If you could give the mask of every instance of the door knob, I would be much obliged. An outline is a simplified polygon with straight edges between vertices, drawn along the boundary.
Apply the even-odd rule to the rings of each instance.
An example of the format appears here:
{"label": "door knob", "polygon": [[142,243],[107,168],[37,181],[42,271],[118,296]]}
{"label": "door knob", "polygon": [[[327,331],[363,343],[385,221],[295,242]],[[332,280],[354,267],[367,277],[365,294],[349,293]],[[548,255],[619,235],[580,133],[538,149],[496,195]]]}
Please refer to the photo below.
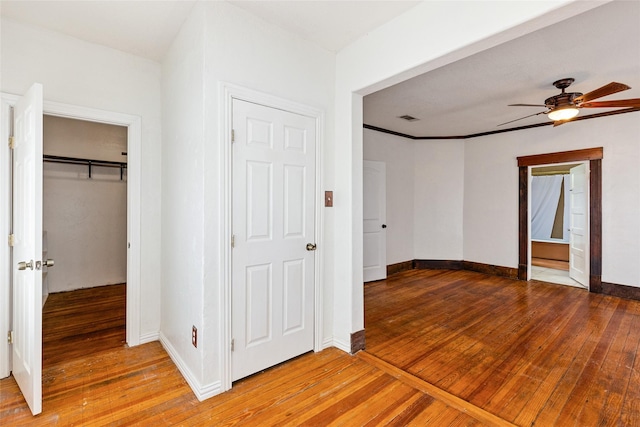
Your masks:
{"label": "door knob", "polygon": [[380,226],[384,229],[388,227],[387,226],[386,224],[382,224],[382,226]]}
{"label": "door knob", "polygon": [[18,270],[26,270],[27,268],[31,270],[33,270],[33,260],[32,260],[28,262],[19,262],[18,265]]}
{"label": "door knob", "polygon": [[311,243],[307,243],[306,248],[307,251],[315,251],[317,246],[316,245],[316,244]]}
{"label": "door knob", "polygon": [[52,259],[47,259],[42,262],[43,267],[53,267],[54,265],[54,260]]}

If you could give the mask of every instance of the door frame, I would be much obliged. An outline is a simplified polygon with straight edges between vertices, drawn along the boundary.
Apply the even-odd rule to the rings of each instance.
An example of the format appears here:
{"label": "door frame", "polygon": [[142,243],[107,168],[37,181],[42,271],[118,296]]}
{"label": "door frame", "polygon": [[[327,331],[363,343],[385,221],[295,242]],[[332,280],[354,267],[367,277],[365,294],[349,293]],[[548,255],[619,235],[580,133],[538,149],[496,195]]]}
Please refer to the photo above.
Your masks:
{"label": "door frame", "polygon": [[232,298],[232,250],[231,246],[232,224],[232,192],[233,188],[232,175],[232,127],[233,99],[241,100],[314,118],[316,125],[316,138],[315,231],[315,241],[317,245],[315,256],[314,311],[314,351],[319,351],[326,347],[323,338],[323,287],[322,276],[324,251],[322,241],[322,225],[324,221],[324,212],[321,194],[324,186],[322,165],[324,132],[324,112],[319,109],[251,89],[220,81],[219,85],[220,103],[219,113],[220,133],[220,159],[219,172],[223,190],[219,213],[220,217],[220,258],[219,281],[222,285],[219,315],[219,322],[221,326],[219,347],[221,351],[221,391],[232,389],[232,352],[231,348],[232,332],[232,318],[231,314]]}
{"label": "door frame", "polygon": [[589,275],[588,286],[590,292],[602,293],[602,283],[601,279],[602,267],[602,169],[603,147],[518,157],[519,177],[519,253],[518,280],[529,280],[530,269],[529,208],[529,167],[560,163],[568,163],[589,162],[589,182],[588,186],[589,196]]}
{"label": "door frame", "polygon": [[[135,346],[141,343],[140,335],[141,241],[141,212],[140,205],[141,183],[141,118],[138,116],[43,100],[43,114],[67,118],[123,126],[127,127],[127,238],[128,245],[127,262],[126,329],[126,341],[129,346]],[[10,283],[11,276],[10,261],[10,251],[8,245],[0,245],[0,265],[6,266],[4,275],[0,279],[0,313],[4,313],[0,318],[0,332],[3,338],[11,326],[11,286],[6,284]],[[4,207],[3,216],[8,219],[0,224],[0,235],[8,236],[11,225],[10,220],[11,172],[9,167],[3,167],[2,186],[0,190],[0,201]],[[10,109],[21,96],[5,93],[0,93],[0,123],[8,125],[10,118]],[[11,361],[7,339],[0,339],[0,379],[8,376],[11,370]],[[8,165],[11,160],[10,151],[6,143],[9,137],[9,126],[0,126],[0,139],[6,142],[0,145],[0,165]]]}
{"label": "door frame", "polygon": [[[589,178],[589,169],[590,165],[589,161],[581,161],[577,162],[559,162],[552,165],[533,165],[528,168],[529,172],[528,181],[530,186],[532,181],[534,169],[539,168],[556,165],[561,166],[571,166],[573,167],[581,165],[585,165],[586,169],[586,173],[587,181]],[[529,248],[528,261],[528,276],[529,280],[533,278],[532,267],[532,253],[531,224],[532,223],[531,212],[528,213],[529,234],[528,232],[529,243],[528,250]],[[586,241],[586,255],[588,258],[590,254],[589,241]],[[587,196],[587,204],[590,205],[589,188],[587,184],[586,188]],[[589,209],[587,209],[587,226],[586,230],[589,230]],[[581,286],[582,289],[589,289],[589,280],[583,285],[587,288]],[[571,256],[568,262],[570,266],[572,265]],[[586,263],[587,263],[586,267],[589,268],[589,260],[587,259]],[[531,198],[529,194],[528,204],[530,204]],[[570,240],[566,242],[570,247]],[[587,271],[587,280],[590,274]],[[542,279],[538,279],[536,280],[546,281]],[[564,224],[565,228],[566,224]]]}

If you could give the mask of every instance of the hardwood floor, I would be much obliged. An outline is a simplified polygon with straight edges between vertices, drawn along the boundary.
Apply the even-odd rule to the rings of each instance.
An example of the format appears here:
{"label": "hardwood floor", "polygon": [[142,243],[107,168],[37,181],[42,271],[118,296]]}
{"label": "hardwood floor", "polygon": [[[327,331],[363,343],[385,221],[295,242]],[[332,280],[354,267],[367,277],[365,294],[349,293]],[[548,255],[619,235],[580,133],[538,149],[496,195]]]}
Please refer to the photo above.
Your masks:
{"label": "hardwood floor", "polygon": [[640,358],[635,358],[640,340],[640,302],[593,294],[582,290],[537,282],[521,282],[466,271],[411,270],[365,286],[367,351],[353,357],[335,349],[310,353],[235,383],[232,390],[199,403],[159,342],[129,348],[124,345],[124,286],[105,286],[102,304],[94,305],[95,295],[75,293],[51,296],[45,307],[44,324],[43,414],[32,417],[12,377],[0,381],[0,425],[262,425],[357,426],[372,425],[559,426],[640,425]]}
{"label": "hardwood floor", "polygon": [[521,282],[464,271],[411,270],[365,286],[367,351],[405,371],[470,403],[517,425],[560,426],[640,425],[640,357],[636,357],[640,340],[640,302],[588,293],[584,290],[539,282]]}
{"label": "hardwood floor", "polygon": [[537,266],[555,269],[567,271],[570,269],[569,262],[539,258],[533,258],[532,256],[531,263],[532,266]]}
{"label": "hardwood floor", "polygon": [[187,426],[216,425],[356,425],[505,425],[502,421],[478,408],[471,408],[464,402],[447,403],[426,393],[427,383],[408,375],[399,375],[386,365],[376,366],[359,357],[354,357],[333,348],[316,354],[310,353],[236,383],[231,391],[202,402],[197,400],[171,360],[158,342],[128,348],[124,344],[124,286],[109,286],[101,288],[51,295],[45,306],[44,314],[43,413],[33,418],[12,377],[0,381],[0,425],[64,426],[135,425],[182,425]]}
{"label": "hardwood floor", "polygon": [[125,329],[126,285],[122,284],[52,294],[48,297],[43,310],[43,367],[59,362],[85,356],[106,350],[125,346]]}

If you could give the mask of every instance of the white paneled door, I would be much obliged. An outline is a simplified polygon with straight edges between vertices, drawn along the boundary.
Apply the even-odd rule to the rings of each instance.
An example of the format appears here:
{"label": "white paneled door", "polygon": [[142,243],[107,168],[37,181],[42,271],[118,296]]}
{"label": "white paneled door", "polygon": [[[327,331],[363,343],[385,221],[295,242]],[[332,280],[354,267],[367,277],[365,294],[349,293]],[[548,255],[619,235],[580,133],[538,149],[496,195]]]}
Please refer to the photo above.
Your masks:
{"label": "white paneled door", "polygon": [[13,258],[13,337],[12,354],[13,358],[12,373],[24,396],[34,416],[42,411],[42,273],[41,269],[42,249],[42,146],[43,91],[41,84],[34,84],[15,106],[14,113],[13,188],[13,231],[14,237]]}
{"label": "white paneled door", "polygon": [[570,271],[570,277],[588,288],[588,268],[589,256],[588,245],[589,241],[588,226],[588,213],[589,209],[588,188],[588,174],[586,164],[581,164],[570,169],[570,195],[569,199],[570,203],[570,257],[569,261]]}
{"label": "white paneled door", "polygon": [[233,237],[232,264],[232,380],[237,380],[311,350],[314,345],[315,212],[315,164],[316,122],[313,118],[240,100],[233,100]]}
{"label": "white paneled door", "polygon": [[384,162],[364,160],[363,165],[363,276],[364,282],[386,279],[386,178],[386,166]]}

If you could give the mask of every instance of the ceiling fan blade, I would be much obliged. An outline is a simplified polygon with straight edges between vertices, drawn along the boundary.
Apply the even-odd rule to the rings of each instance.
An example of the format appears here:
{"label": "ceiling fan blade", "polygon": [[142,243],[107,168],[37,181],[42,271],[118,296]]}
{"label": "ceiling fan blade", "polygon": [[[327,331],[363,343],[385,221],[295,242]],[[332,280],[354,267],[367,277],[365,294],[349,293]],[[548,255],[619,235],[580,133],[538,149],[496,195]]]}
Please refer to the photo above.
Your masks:
{"label": "ceiling fan blade", "polygon": [[577,104],[585,103],[589,101],[619,92],[630,89],[630,87],[624,84],[615,82],[612,82],[608,84],[585,94],[574,99],[574,103]]}
{"label": "ceiling fan blade", "polygon": [[585,108],[625,108],[623,107],[632,108],[640,108],[640,98],[633,99],[620,100],[588,102],[580,104],[580,107]]}
{"label": "ceiling fan blade", "polygon": [[546,114],[547,112],[548,111],[543,111],[541,112],[540,112],[526,116],[513,120],[497,125],[497,126],[501,126],[507,124],[517,121],[527,118],[535,116],[542,114]]}
{"label": "ceiling fan blade", "polygon": [[507,106],[518,106],[535,107],[546,107],[546,105],[532,104],[510,104]]}

